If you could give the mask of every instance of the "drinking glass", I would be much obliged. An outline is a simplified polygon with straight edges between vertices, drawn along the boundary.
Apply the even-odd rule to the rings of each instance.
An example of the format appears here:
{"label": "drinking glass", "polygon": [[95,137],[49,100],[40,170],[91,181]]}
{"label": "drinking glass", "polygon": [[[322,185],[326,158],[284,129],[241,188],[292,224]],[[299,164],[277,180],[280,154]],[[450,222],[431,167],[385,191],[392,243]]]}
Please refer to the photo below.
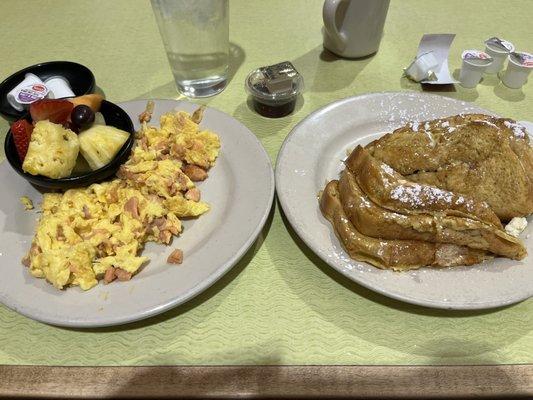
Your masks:
{"label": "drinking glass", "polygon": [[229,0],[151,0],[152,6],[174,78],[179,91],[189,97],[206,97],[214,95],[220,92],[225,88],[227,81],[229,42]]}

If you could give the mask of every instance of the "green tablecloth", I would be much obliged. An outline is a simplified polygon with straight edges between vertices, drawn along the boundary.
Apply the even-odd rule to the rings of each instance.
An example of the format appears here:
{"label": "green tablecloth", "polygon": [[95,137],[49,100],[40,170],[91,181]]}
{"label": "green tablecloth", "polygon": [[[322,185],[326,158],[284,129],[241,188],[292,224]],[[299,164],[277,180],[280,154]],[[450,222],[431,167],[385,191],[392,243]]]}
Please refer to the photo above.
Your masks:
{"label": "green tablecloth", "polygon": [[[278,205],[256,246],[225,278],[197,298],[158,317],[121,327],[83,331],[60,329],[30,320],[0,306],[0,364],[104,365],[209,364],[452,364],[533,363],[533,300],[502,309],[476,312],[450,312],[427,309],[397,302],[360,287],[331,270],[298,240],[282,217]],[[323,54],[321,34],[321,1],[231,0],[232,79],[225,92],[205,102],[235,117],[249,127],[261,140],[274,161],[284,138],[295,124],[312,111],[336,99],[373,91],[420,90],[419,86],[402,78],[402,68],[412,60],[422,33],[457,33],[450,55],[450,70],[460,67],[459,55],[464,48],[482,48],[484,39],[497,34],[513,42],[519,50],[532,51],[533,33],[528,22],[533,16],[533,1],[392,0],[380,51],[374,57],[357,61],[337,60]],[[0,18],[0,79],[27,65],[50,60],[73,60],[86,65],[95,73],[98,86],[114,103],[138,98],[177,98],[174,84],[148,0],[81,1],[57,0],[40,1],[2,0]],[[242,82],[252,68],[290,59],[305,77],[306,91],[294,115],[276,120],[261,118],[248,108]],[[533,119],[531,82],[520,91],[506,89],[493,77],[482,82],[476,89],[466,90],[457,84],[456,91],[441,94],[471,102],[516,119]],[[0,132],[6,132],[8,124],[0,119]]]}

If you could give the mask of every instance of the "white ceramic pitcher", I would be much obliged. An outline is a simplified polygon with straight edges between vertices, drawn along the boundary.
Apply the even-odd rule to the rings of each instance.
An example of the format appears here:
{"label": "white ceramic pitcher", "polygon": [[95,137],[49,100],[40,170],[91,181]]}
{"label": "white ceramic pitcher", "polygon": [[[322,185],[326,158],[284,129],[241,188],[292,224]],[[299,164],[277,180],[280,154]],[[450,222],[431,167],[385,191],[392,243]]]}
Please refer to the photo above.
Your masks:
{"label": "white ceramic pitcher", "polygon": [[389,6],[390,0],[325,0],[323,8],[324,34],[324,47],[334,53],[342,57],[349,58],[357,58],[367,56],[377,52],[381,39],[384,25]]}

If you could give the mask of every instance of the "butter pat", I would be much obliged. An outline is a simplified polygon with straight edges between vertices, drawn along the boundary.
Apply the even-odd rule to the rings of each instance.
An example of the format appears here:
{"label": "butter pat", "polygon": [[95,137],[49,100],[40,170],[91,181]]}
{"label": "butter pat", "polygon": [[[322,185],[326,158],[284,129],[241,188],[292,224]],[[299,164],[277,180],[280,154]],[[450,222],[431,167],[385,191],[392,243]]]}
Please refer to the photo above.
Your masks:
{"label": "butter pat", "polygon": [[37,122],[32,133],[28,151],[22,166],[23,170],[33,175],[40,175],[56,179],[70,176],[73,168],[74,168],[79,151],[79,142],[78,137],[73,131],[64,128],[60,125],[45,120]]}
{"label": "butter pat", "polygon": [[525,217],[514,217],[505,227],[505,231],[510,235],[517,237],[524,231],[527,226],[528,223]]}

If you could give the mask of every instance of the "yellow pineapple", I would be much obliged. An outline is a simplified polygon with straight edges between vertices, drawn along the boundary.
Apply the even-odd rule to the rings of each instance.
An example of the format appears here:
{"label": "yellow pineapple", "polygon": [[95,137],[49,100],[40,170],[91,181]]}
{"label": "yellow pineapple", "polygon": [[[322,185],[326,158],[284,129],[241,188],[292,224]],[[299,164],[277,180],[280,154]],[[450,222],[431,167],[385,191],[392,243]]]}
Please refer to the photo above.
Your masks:
{"label": "yellow pineapple", "polygon": [[28,150],[22,166],[23,170],[33,175],[41,175],[56,179],[70,176],[73,168],[74,168],[79,151],[79,144],[78,137],[73,131],[66,129],[61,125],[50,122],[47,119],[36,123],[32,133]]}
{"label": "yellow pineapple", "polygon": [[78,136],[80,144],[80,151],[82,155],[93,170],[99,169],[109,163],[116,155],[127,140],[130,134],[115,127],[95,124],[90,128],[85,131],[81,132]]}

